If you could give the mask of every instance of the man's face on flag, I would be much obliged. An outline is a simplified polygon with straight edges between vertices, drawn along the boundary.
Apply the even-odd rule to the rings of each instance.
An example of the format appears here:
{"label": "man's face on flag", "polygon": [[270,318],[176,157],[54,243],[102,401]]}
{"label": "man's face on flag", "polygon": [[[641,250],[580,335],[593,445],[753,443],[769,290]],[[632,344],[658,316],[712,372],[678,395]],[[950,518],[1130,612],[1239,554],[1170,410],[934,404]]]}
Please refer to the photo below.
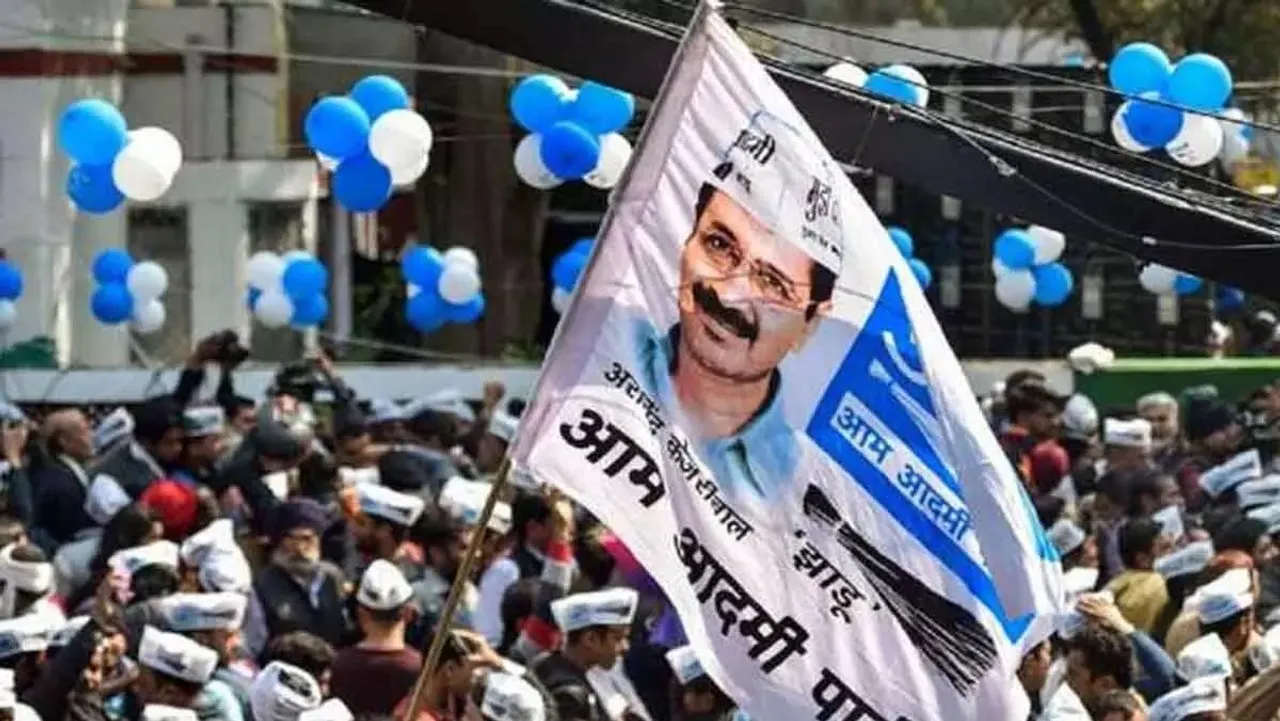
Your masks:
{"label": "man's face on flag", "polygon": [[816,325],[818,313],[805,313],[811,305],[811,277],[814,261],[796,245],[776,236],[736,201],[720,191],[713,192],[698,218],[681,256],[679,299],[681,338],[679,348],[710,373],[739,382],[757,381],[772,372],[787,353],[798,347]]}

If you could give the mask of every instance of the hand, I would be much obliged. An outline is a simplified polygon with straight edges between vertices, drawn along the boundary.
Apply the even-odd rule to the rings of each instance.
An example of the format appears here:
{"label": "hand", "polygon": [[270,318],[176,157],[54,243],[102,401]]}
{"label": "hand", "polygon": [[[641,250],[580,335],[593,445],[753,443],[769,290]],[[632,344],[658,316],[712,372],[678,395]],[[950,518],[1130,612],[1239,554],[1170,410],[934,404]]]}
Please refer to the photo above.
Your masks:
{"label": "hand", "polygon": [[1101,626],[1115,631],[1123,635],[1128,635],[1134,632],[1135,627],[1125,619],[1122,613],[1114,603],[1099,595],[1085,595],[1077,601],[1077,610],[1088,619],[1097,623]]}
{"label": "hand", "polygon": [[316,369],[328,378],[332,378],[336,376],[336,369],[329,355],[323,350],[318,350],[313,360]]}
{"label": "hand", "polygon": [[217,332],[201,339],[196,345],[192,352],[187,359],[187,366],[191,368],[199,368],[208,363],[213,362],[217,355],[222,338],[223,332]]}
{"label": "hand", "polygon": [[574,508],[572,502],[562,496],[557,495],[552,501],[551,516],[550,521],[552,538],[557,541],[570,542],[574,539],[576,527]]}
{"label": "hand", "polygon": [[501,669],[503,665],[501,656],[492,648],[483,635],[468,629],[456,628],[451,631],[471,650],[466,662],[474,667],[481,668]]}
{"label": "hand", "polygon": [[482,399],[483,406],[487,409],[492,409],[505,397],[506,391],[504,384],[499,381],[490,381],[483,384]]}
{"label": "hand", "polygon": [[17,422],[15,423],[6,423],[0,433],[0,446],[5,460],[15,467],[21,467],[29,434],[29,428],[25,422]]}

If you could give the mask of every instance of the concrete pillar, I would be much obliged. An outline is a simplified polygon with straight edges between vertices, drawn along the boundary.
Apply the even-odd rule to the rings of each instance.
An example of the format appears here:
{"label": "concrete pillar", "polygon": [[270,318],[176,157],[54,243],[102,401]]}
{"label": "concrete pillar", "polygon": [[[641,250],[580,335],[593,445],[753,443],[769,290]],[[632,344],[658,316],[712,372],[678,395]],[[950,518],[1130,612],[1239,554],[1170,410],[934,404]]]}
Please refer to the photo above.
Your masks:
{"label": "concrete pillar", "polygon": [[188,207],[188,225],[192,270],[191,312],[193,342],[219,330],[230,328],[247,338],[251,326],[245,302],[246,286],[246,260],[249,256],[250,238],[246,204],[232,198],[196,199]]}

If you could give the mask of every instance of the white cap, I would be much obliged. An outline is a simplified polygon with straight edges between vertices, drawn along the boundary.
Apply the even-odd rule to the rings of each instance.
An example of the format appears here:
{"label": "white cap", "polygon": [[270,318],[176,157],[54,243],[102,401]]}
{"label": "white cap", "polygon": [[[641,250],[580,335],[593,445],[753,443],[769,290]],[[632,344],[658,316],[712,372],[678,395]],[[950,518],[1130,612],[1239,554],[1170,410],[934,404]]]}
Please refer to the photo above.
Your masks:
{"label": "white cap", "polygon": [[160,540],[144,545],[121,550],[112,555],[109,560],[109,564],[112,568],[132,574],[144,567],[150,565],[159,565],[175,570],[179,570],[179,547],[175,543],[165,540]]}
{"label": "white cap", "polygon": [[1204,540],[1191,543],[1177,550],[1157,558],[1153,565],[1153,570],[1167,579],[1177,578],[1188,575],[1198,573],[1204,569],[1215,554],[1213,543],[1209,540]]}
{"label": "white cap", "polygon": [[297,721],[302,712],[317,708],[321,703],[321,693],[317,682],[307,671],[281,661],[272,661],[256,675],[250,690],[250,705],[253,718],[257,721]]}
{"label": "white cap", "polygon": [[1181,721],[1197,714],[1226,711],[1227,703],[1225,678],[1201,678],[1193,681],[1187,685],[1175,689],[1156,700],[1151,706],[1148,713],[1149,721]]}
{"label": "white cap", "polygon": [[218,654],[213,650],[179,634],[162,631],[149,625],[144,628],[140,641],[137,660],[143,666],[157,672],[196,684],[206,684],[218,666]]}
{"label": "white cap", "polygon": [[520,419],[498,408],[493,413],[487,428],[487,433],[508,444],[514,440],[518,427]]}
{"label": "white cap", "polygon": [[50,648],[58,648],[65,647],[80,631],[90,620],[89,615],[79,615],[69,619],[50,636],[48,644]]}
{"label": "white cap", "polygon": [[402,407],[404,418],[410,419],[425,411],[451,414],[466,422],[475,422],[475,413],[457,389],[445,389],[430,395],[411,400]]}
{"label": "white cap", "polygon": [[1063,436],[1080,440],[1086,440],[1092,437],[1098,430],[1099,415],[1095,405],[1088,397],[1080,394],[1075,394],[1069,398],[1064,407],[1061,417]]}
{"label": "white cap", "polygon": [[1161,535],[1168,537],[1176,543],[1184,537],[1185,531],[1181,507],[1174,505],[1169,505],[1152,514],[1151,518],[1159,524]]}
{"label": "white cap", "polygon": [[298,721],[351,721],[355,717],[344,702],[337,698],[331,698],[313,709],[303,711],[298,717]]}
{"label": "white cap", "polygon": [[[442,508],[466,525],[473,526],[478,522],[489,494],[493,488],[492,484],[481,481],[474,481],[456,476],[447,481],[440,491],[438,502]],[[486,528],[503,535],[511,531],[512,519],[511,505],[502,501],[497,501]]]}
{"label": "white cap", "polygon": [[1274,626],[1265,632],[1260,640],[1248,647],[1248,657],[1256,673],[1261,673],[1280,661],[1280,626]]}
{"label": "white cap", "polygon": [[385,398],[369,399],[368,405],[369,409],[369,421],[373,423],[386,423],[404,420],[404,410],[402,406],[393,400]]}
{"label": "white cap", "polygon": [[1213,581],[1197,590],[1195,594],[1197,614],[1201,625],[1212,624],[1226,619],[1252,607],[1254,602],[1252,591],[1252,578],[1248,570],[1238,568],[1227,571]]}
{"label": "white cap", "polygon": [[214,593],[176,593],[159,599],[156,603],[157,610],[171,630],[183,632],[219,630],[232,630],[242,627],[248,602],[245,594],[232,592]]}
{"label": "white cap", "polygon": [[575,594],[557,599],[551,603],[551,611],[558,627],[565,632],[596,626],[619,626],[630,625],[634,617],[638,601],[638,595],[635,590],[628,588],[610,588],[604,590]]}
{"label": "white cap", "polygon": [[1232,675],[1232,670],[1230,654],[1224,643],[1217,634],[1206,634],[1188,644],[1178,653],[1176,661],[1178,673],[1186,680],[1209,677],[1227,677]]}
{"label": "white cap", "polygon": [[1138,418],[1127,420],[1112,418],[1105,418],[1103,426],[1103,445],[1138,449],[1146,451],[1151,450],[1152,438],[1151,424],[1144,419]]}
{"label": "white cap", "polygon": [[1064,591],[1069,601],[1082,595],[1094,591],[1100,574],[1099,568],[1075,567],[1063,573],[1063,583]]}
{"label": "white cap", "polygon": [[1061,556],[1065,556],[1073,552],[1082,546],[1088,537],[1085,531],[1068,518],[1061,518],[1048,529],[1048,535],[1055,548]]}
{"label": "white cap", "polygon": [[355,599],[360,605],[376,610],[387,611],[399,608],[412,599],[413,590],[402,572],[393,564],[381,558],[372,562],[362,575]]}
{"label": "white cap", "polygon": [[141,721],[198,721],[198,717],[195,711],[190,709],[157,704],[149,704],[142,709]]}
{"label": "white cap", "polygon": [[[1059,614],[1055,624],[1057,634],[1064,640],[1069,640],[1087,625],[1087,619],[1073,606],[1070,610]],[[1085,598],[1097,598],[1109,604],[1114,604],[1114,593],[1108,590],[1081,594],[1077,597],[1076,602]]]}
{"label": "white cap", "polygon": [[15,675],[13,669],[5,668],[0,668],[0,690],[12,692],[15,687]]}
{"label": "white cap", "polygon": [[366,484],[381,485],[382,482],[379,468],[375,466],[362,467],[358,468],[343,466],[338,468],[340,480],[343,486],[356,486],[362,484]]}
{"label": "white cap", "polygon": [[42,651],[48,648],[50,639],[56,629],[49,617],[37,614],[29,614],[13,618],[0,620],[0,660],[21,654]]}
{"label": "white cap", "polygon": [[1272,474],[1259,479],[1242,482],[1236,489],[1240,507],[1247,509],[1280,502],[1280,475]]}
{"label": "white cap", "polygon": [[206,526],[183,541],[180,547],[180,559],[188,566],[198,568],[209,554],[217,549],[238,549],[236,542],[233,520],[225,518],[221,518],[213,521]]}
{"label": "white cap", "polygon": [[1156,391],[1142,396],[1136,401],[1135,406],[1136,410],[1141,413],[1143,410],[1157,408],[1172,407],[1176,408],[1178,404],[1176,398],[1168,392],[1160,391]]}
{"label": "white cap", "polygon": [[1208,495],[1215,498],[1243,482],[1261,478],[1263,474],[1259,450],[1251,449],[1234,456],[1224,463],[1209,469],[1200,475],[1199,484]]}
{"label": "white cap", "polygon": [[683,686],[698,678],[707,675],[693,646],[688,644],[680,647],[672,649],[665,654],[666,659],[671,668],[678,683]]}
{"label": "white cap", "polygon": [[356,486],[360,509],[366,515],[382,519],[401,526],[410,527],[418,520],[425,508],[425,501],[420,497],[396,491],[384,486],[365,483]]}
{"label": "white cap", "polygon": [[101,526],[105,526],[115,514],[131,503],[131,499],[119,483],[112,475],[98,472],[90,483],[86,492],[84,507],[86,514],[96,523]]}
{"label": "white cap", "polygon": [[522,678],[505,672],[492,672],[487,676],[484,693],[481,703],[481,714],[490,721],[544,721],[547,715],[544,699],[533,686]]}
{"label": "white cap", "polygon": [[747,127],[740,132],[707,179],[708,183],[731,198],[779,238],[799,248],[814,261],[839,276],[843,265],[844,245],[837,172],[820,146],[807,140],[800,132],[763,109],[752,116]]}
{"label": "white cap", "polygon": [[1267,527],[1267,533],[1274,533],[1280,532],[1280,502],[1251,508],[1246,511],[1246,516],[1250,518],[1262,521]]}
{"label": "white cap", "polygon": [[99,454],[116,441],[132,434],[135,426],[133,416],[123,407],[119,407],[103,418],[93,430],[93,441],[95,452]]}
{"label": "white cap", "polygon": [[247,594],[252,588],[252,570],[242,551],[238,547],[229,549],[217,549],[210,553],[200,565],[197,576],[200,587],[207,592],[233,592]]}
{"label": "white cap", "polygon": [[0,550],[0,580],[18,590],[41,596],[47,594],[52,590],[54,578],[53,564],[46,561],[30,562],[13,559],[12,554],[19,544],[13,543]]}

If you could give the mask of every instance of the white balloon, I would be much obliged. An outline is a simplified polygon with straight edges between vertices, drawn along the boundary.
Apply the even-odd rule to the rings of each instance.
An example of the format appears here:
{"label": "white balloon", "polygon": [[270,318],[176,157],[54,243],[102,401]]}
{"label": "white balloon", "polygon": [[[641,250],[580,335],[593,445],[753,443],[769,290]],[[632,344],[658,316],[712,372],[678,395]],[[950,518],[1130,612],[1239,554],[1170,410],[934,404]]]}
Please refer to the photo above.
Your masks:
{"label": "white balloon", "polygon": [[1250,144],[1241,133],[1229,129],[1224,124],[1224,137],[1222,149],[1218,155],[1226,164],[1233,164],[1243,159],[1249,154]]}
{"label": "white balloon", "polygon": [[340,162],[338,159],[332,158],[321,153],[316,153],[316,158],[318,163],[324,170],[331,171],[336,169]]}
{"label": "white balloon", "polygon": [[1012,270],[997,279],[995,286],[995,294],[999,302],[1006,307],[1017,312],[1025,311],[1029,306],[1034,296],[1036,284],[1034,274],[1028,270]]}
{"label": "white balloon", "polygon": [[1005,265],[997,258],[993,258],[991,266],[993,274],[997,279],[1012,272],[1014,270]]}
{"label": "white balloon", "polygon": [[828,68],[823,74],[827,78],[834,80],[838,82],[861,88],[865,85],[868,75],[865,70],[853,63],[849,62],[840,62]]}
{"label": "white balloon", "polygon": [[166,149],[144,141],[132,140],[117,154],[112,166],[112,176],[114,184],[129,199],[142,202],[154,201],[164,195],[173,183],[174,173],[170,172],[171,158],[165,157]]}
{"label": "white balloon", "polygon": [[412,109],[396,109],[383,114],[372,125],[368,139],[370,152],[378,161],[389,168],[406,166],[413,167],[417,165],[421,157],[428,154],[433,144],[433,134],[429,124],[422,116]]}
{"label": "white balloon", "polygon": [[293,303],[283,291],[277,290],[265,291],[256,304],[254,313],[258,321],[263,325],[269,328],[280,328],[286,326],[292,317],[294,312]]}
{"label": "white balloon", "polygon": [[537,189],[546,190],[559,186],[563,181],[548,170],[543,163],[540,156],[541,134],[531,134],[524,137],[516,147],[513,158],[513,163],[517,174],[524,183]]}
{"label": "white balloon", "polygon": [[156,332],[163,327],[167,314],[164,305],[156,298],[135,306],[133,317],[133,327],[139,334],[148,334]]}
{"label": "white balloon", "polygon": [[12,328],[16,321],[17,317],[17,310],[16,305],[13,301],[7,300],[0,300],[0,332],[8,331]]}
{"label": "white balloon", "polygon": [[1179,274],[1176,270],[1159,264],[1151,263],[1144,267],[1139,274],[1140,285],[1149,292],[1159,295],[1172,294]]}
{"label": "white balloon", "polygon": [[166,272],[163,267],[153,261],[144,261],[134,265],[130,270],[126,279],[126,285],[135,302],[135,308],[140,305],[156,299],[163,295],[167,289],[169,280]]}
{"label": "white balloon", "polygon": [[570,292],[559,287],[555,287],[552,292],[551,301],[554,310],[558,313],[562,315],[567,311],[572,296]]}
{"label": "white balloon", "polygon": [[1065,248],[1065,235],[1060,232],[1042,226],[1032,225],[1025,230],[1032,240],[1035,251],[1034,264],[1041,265],[1057,261]]}
{"label": "white balloon", "polygon": [[912,66],[904,64],[893,64],[878,70],[883,74],[899,78],[914,86],[915,94],[914,106],[922,107],[927,106],[929,97],[929,88],[927,80],[920,71]]}
{"label": "white balloon", "polygon": [[1190,167],[1199,167],[1212,162],[1221,152],[1224,142],[1224,134],[1222,125],[1216,117],[1195,113],[1185,112],[1182,127],[1176,136],[1164,148],[1177,163]]}
{"label": "white balloon", "polygon": [[1127,151],[1141,153],[1151,150],[1151,148],[1140,143],[1130,134],[1123,118],[1124,113],[1128,110],[1131,104],[1127,101],[1122,103],[1113,116],[1111,124],[1111,130],[1112,136],[1118,146]]}
{"label": "white balloon", "polygon": [[459,265],[471,268],[478,273],[479,267],[479,260],[477,255],[470,248],[459,246],[455,246],[446,250],[441,257],[446,266],[453,265]]}
{"label": "white balloon", "polygon": [[601,152],[598,163],[595,169],[583,177],[584,182],[596,188],[605,189],[613,188],[620,180],[633,154],[633,148],[629,141],[623,136],[617,133],[611,133],[600,137]]}
{"label": "white balloon", "polygon": [[428,153],[423,153],[414,164],[389,167],[393,186],[399,188],[411,186],[417,182],[427,170],[430,158]]}
{"label": "white balloon", "polygon": [[184,159],[182,147],[178,139],[169,131],[163,128],[154,126],[144,126],[129,132],[128,136],[130,143],[137,142],[143,144],[162,162],[162,168],[170,178],[174,177],[180,169]]}
{"label": "white balloon", "polygon": [[246,273],[249,287],[264,291],[280,288],[284,269],[284,261],[277,255],[269,251],[259,251],[250,258],[247,266]]}
{"label": "white balloon", "polygon": [[464,303],[470,300],[480,291],[481,285],[480,277],[474,268],[461,264],[446,265],[439,279],[438,288],[441,297],[448,302],[456,304]]}
{"label": "white balloon", "polygon": [[414,298],[417,294],[421,292],[421,287],[412,283],[408,283],[406,286],[406,298]]}

